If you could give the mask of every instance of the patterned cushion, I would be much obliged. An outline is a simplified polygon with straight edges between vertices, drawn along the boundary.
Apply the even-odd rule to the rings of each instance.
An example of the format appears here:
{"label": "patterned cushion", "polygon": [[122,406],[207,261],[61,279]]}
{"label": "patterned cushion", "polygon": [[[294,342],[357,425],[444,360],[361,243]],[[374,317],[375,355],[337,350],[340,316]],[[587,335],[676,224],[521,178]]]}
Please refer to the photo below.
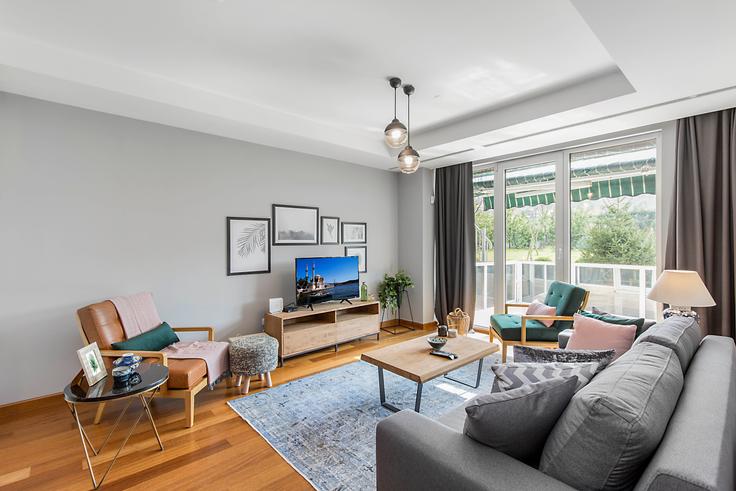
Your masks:
{"label": "patterned cushion", "polygon": [[513,360],[517,363],[548,363],[552,362],[575,363],[585,363],[592,362],[599,363],[598,371],[602,370],[610,363],[614,356],[615,350],[611,349],[603,350],[576,350],[554,349],[542,348],[530,346],[517,345],[513,347]]}
{"label": "patterned cushion", "polygon": [[524,385],[534,383],[553,378],[568,378],[574,376],[578,377],[576,392],[586,385],[598,371],[600,364],[595,362],[587,363],[566,363],[556,362],[554,363],[510,363],[499,365],[493,365],[491,368],[496,377],[493,384],[492,392],[505,391],[518,388]]}

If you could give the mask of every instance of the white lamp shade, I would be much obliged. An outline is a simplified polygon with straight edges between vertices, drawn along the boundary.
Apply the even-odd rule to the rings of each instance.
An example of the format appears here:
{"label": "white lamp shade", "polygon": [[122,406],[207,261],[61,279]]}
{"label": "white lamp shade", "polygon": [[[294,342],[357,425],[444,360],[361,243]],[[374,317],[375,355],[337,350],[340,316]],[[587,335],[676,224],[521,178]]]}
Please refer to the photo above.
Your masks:
{"label": "white lamp shade", "polygon": [[664,270],[656,282],[648,295],[648,299],[678,307],[707,307],[717,305],[697,272],[693,271],[679,270]]}

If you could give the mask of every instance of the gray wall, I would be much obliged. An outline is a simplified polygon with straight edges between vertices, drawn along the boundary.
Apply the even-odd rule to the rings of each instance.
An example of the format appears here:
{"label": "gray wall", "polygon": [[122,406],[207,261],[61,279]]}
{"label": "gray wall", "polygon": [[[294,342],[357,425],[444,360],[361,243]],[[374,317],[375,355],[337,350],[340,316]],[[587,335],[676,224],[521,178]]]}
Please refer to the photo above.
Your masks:
{"label": "gray wall", "polygon": [[[416,173],[408,175],[399,175],[399,266],[414,279],[415,287],[409,291],[415,322],[424,323],[432,322],[434,318],[434,207],[431,201],[433,193],[433,170],[421,167]],[[410,310],[402,307],[401,318],[410,320]]]}
{"label": "gray wall", "polygon": [[0,289],[0,338],[2,342],[0,404],[60,391],[79,368],[75,351],[82,346],[75,319],[76,308],[112,296],[152,290],[162,318],[174,325],[214,325],[218,338],[259,331],[269,297],[281,296],[293,301],[293,257],[343,255],[343,246],[272,246],[272,274],[226,277],[225,216],[270,217],[272,202],[319,206],[321,214],[368,222],[368,274],[362,275],[373,293],[383,273],[398,270],[398,174],[306,155],[16,96],[0,92]]}

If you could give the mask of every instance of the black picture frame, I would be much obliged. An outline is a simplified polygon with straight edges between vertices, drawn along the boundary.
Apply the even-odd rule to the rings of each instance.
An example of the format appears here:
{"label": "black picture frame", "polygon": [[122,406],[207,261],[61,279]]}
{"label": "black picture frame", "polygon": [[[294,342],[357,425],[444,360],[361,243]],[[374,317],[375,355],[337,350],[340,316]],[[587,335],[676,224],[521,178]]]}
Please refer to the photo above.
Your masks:
{"label": "black picture frame", "polygon": [[[320,216],[320,228],[319,232],[320,238],[320,244],[325,245],[336,245],[340,244],[341,234],[341,223],[339,217],[325,216]],[[327,220],[337,220],[336,235],[336,239],[334,242],[325,240],[324,227],[324,221]]]}
{"label": "black picture frame", "polygon": [[[272,244],[275,246],[288,246],[311,245],[317,245],[319,240],[319,207],[278,204],[272,204]],[[277,221],[277,209],[281,208],[283,209],[314,210],[314,239],[304,240],[285,240],[281,241],[278,239],[279,231],[279,225]]]}
{"label": "black picture frame", "polygon": [[[226,252],[227,259],[226,268],[227,276],[271,273],[271,219],[266,217],[226,217]],[[267,266],[265,269],[257,269],[245,271],[239,271],[233,270],[233,257],[232,252],[234,248],[232,240],[233,226],[234,221],[262,222],[265,226],[265,242],[264,242]],[[257,238],[253,237],[257,242]]]}
{"label": "black picture frame", "polygon": [[363,254],[364,260],[363,269],[360,269],[360,261],[359,264],[359,273],[367,273],[367,246],[345,246],[345,257],[357,254],[350,254],[348,249],[363,249]]}
{"label": "black picture frame", "polygon": [[[341,239],[343,244],[367,244],[367,222],[347,222],[343,221],[341,225]],[[345,226],[363,226],[363,240],[352,240],[348,237],[346,241]]]}

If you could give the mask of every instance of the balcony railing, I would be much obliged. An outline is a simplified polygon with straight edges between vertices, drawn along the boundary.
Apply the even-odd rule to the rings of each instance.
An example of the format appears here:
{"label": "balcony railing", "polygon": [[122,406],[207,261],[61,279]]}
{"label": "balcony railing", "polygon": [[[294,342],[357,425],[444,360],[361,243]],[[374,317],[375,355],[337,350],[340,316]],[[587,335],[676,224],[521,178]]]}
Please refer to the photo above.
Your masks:
{"label": "balcony railing", "polygon": [[[655,266],[585,263],[573,263],[570,281],[591,291],[588,308],[593,306],[611,313],[630,316],[650,318],[656,318],[656,303],[646,299],[647,292],[651,289],[655,275]],[[553,262],[543,261],[511,261],[506,263],[506,302],[530,302],[535,298],[543,300],[549,285],[555,278],[555,266]],[[494,312],[494,263],[487,261],[477,261],[476,266],[476,324],[485,325],[489,322],[485,318]]]}

